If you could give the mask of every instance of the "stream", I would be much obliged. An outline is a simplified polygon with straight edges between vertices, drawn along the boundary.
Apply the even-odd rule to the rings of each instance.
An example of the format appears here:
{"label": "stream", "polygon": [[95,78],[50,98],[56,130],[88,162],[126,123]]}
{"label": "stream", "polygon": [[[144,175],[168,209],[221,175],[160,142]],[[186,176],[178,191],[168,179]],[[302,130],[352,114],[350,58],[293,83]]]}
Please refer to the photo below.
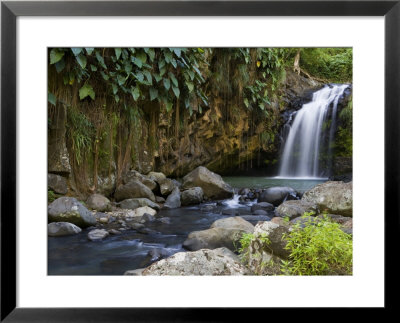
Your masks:
{"label": "stream", "polygon": [[[250,208],[257,200],[243,203],[238,201],[240,196],[236,195],[231,199],[217,202],[203,203],[199,205],[174,209],[164,209],[158,212],[155,218],[169,217],[169,224],[158,221],[145,223],[146,228],[150,229],[148,233],[140,233],[132,229],[123,231],[118,235],[111,235],[101,241],[88,241],[87,234],[91,229],[85,229],[79,234],[61,237],[48,237],[48,275],[123,275],[125,271],[146,267],[158,260],[186,250],[181,247],[190,232],[208,229],[214,221],[231,216],[221,214],[222,210],[229,209],[235,209],[242,215],[251,215]],[[275,186],[289,186],[302,193],[327,179],[297,179],[254,177],[246,177],[224,177],[224,180],[237,190],[241,188],[265,188]],[[256,224],[259,220],[250,218],[249,222]],[[273,212],[268,216],[273,217]]]}

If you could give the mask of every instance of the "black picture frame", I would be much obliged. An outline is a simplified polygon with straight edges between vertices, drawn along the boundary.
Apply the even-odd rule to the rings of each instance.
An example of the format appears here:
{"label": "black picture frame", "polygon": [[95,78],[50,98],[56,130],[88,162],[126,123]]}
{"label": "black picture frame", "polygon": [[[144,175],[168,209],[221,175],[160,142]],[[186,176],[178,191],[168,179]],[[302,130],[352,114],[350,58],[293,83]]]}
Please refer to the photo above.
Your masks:
{"label": "black picture frame", "polygon": [[[16,21],[18,16],[384,16],[385,22],[385,188],[385,309],[390,309],[397,305],[389,298],[390,290],[399,285],[397,275],[390,275],[391,268],[389,255],[397,255],[396,244],[389,243],[389,237],[396,237],[399,230],[399,179],[400,175],[399,150],[400,72],[400,1],[265,1],[193,1],[94,1],[70,2],[44,1],[40,2],[8,1],[1,2],[1,321],[10,322],[140,322],[145,321],[162,322],[173,321],[177,322],[198,321],[236,321],[244,309],[219,308],[211,310],[187,308],[71,308],[16,308],[16,301],[16,182],[16,136],[17,132],[16,115]],[[266,314],[264,309],[252,309],[252,317]]]}

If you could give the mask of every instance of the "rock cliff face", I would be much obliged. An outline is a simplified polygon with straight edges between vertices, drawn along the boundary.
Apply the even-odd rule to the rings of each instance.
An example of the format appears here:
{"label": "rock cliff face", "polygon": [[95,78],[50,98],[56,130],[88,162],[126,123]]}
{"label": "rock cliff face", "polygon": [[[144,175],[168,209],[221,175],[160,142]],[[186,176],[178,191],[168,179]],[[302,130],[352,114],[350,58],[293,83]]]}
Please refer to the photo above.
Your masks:
{"label": "rock cliff face", "polygon": [[[205,110],[191,115],[187,109],[176,107],[168,113],[158,106],[150,105],[136,122],[134,128],[130,125],[117,130],[110,119],[106,119],[103,133],[96,134],[99,139],[90,152],[86,153],[82,161],[76,163],[73,143],[66,128],[68,109],[56,107],[57,114],[52,114],[51,124],[48,131],[49,137],[49,173],[58,173],[69,179],[68,184],[72,194],[87,196],[97,192],[108,196],[112,195],[124,176],[132,168],[144,174],[154,171],[161,172],[170,177],[182,177],[197,167],[202,166],[223,175],[260,168],[272,170],[276,165],[281,142],[278,135],[284,122],[284,112],[291,109],[297,109],[311,98],[311,93],[323,85],[287,70],[286,76],[266,113],[245,108],[243,103],[231,98],[225,98],[223,93],[213,93],[210,97],[209,107]],[[83,108],[81,114],[88,113]],[[198,106],[193,101],[193,107]]]}

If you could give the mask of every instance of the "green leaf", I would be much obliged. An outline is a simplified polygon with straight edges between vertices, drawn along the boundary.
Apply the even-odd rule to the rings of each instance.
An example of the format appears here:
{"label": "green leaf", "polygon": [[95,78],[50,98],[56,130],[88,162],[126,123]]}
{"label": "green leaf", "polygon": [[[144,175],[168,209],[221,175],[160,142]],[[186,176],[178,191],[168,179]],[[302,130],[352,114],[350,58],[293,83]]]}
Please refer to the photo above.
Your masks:
{"label": "green leaf", "polygon": [[165,65],[165,61],[161,59],[162,60],[159,60],[158,65],[160,72],[161,70]]}
{"label": "green leaf", "polygon": [[132,69],[132,65],[127,61],[124,66],[124,68],[125,72],[129,75],[131,73]]}
{"label": "green leaf", "polygon": [[57,73],[59,73],[64,69],[65,65],[65,60],[63,59],[61,60],[55,64],[55,66]]}
{"label": "green leaf", "polygon": [[117,60],[118,60],[121,55],[121,48],[116,48],[114,49]]}
{"label": "green leaf", "polygon": [[143,72],[143,73],[145,76],[147,80],[151,85],[152,83],[152,77],[150,72],[146,70],[144,71]]}
{"label": "green leaf", "polygon": [[193,71],[189,70],[188,73],[190,77],[191,80],[193,80],[195,75]]}
{"label": "green leaf", "polygon": [[65,53],[66,52],[56,49],[52,49],[50,52],[50,64],[54,64],[60,61],[63,57]]}
{"label": "green leaf", "polygon": [[107,69],[107,66],[106,66],[103,58],[97,50],[96,53],[96,57],[100,65],[105,69]]}
{"label": "green leaf", "polygon": [[56,102],[57,102],[55,95],[50,92],[48,92],[48,100],[52,105],[56,106]]}
{"label": "green leaf", "polygon": [[71,48],[72,51],[75,56],[77,56],[82,52],[83,48]]}
{"label": "green leaf", "polygon": [[160,82],[162,78],[162,76],[158,74],[154,73],[153,75],[156,81],[156,82]]}
{"label": "green leaf", "polygon": [[97,67],[95,65],[91,64],[90,67],[91,67],[91,71],[97,71]]}
{"label": "green leaf", "polygon": [[83,70],[84,69],[85,69],[87,62],[87,60],[85,56],[83,55],[78,55],[80,56],[76,56],[76,59],[79,64]]}
{"label": "green leaf", "polygon": [[112,83],[113,94],[115,94],[113,95],[117,94],[118,90],[118,86],[114,83]]}
{"label": "green leaf", "polygon": [[173,103],[172,102],[168,102],[167,104],[166,102],[166,108],[167,112],[170,112],[173,106]]}
{"label": "green leaf", "polygon": [[168,74],[170,77],[172,81],[172,83],[176,86],[174,87],[178,87],[178,81],[173,73],[169,72]]}
{"label": "green leaf", "polygon": [[132,87],[131,93],[134,100],[137,101],[140,96],[140,91],[138,87],[134,87],[133,89]]}
{"label": "green leaf", "polygon": [[107,81],[109,80],[109,76],[102,71],[100,72],[104,80]]}
{"label": "green leaf", "polygon": [[139,72],[138,73],[134,75],[136,79],[140,82],[143,82],[144,78],[144,77],[143,73]]}
{"label": "green leaf", "polygon": [[126,78],[122,75],[118,75],[117,77],[117,81],[120,86],[124,84],[126,80]]}
{"label": "green leaf", "polygon": [[174,48],[173,50],[175,54],[179,57],[181,57],[181,49],[179,48]]}
{"label": "green leaf", "polygon": [[247,98],[244,98],[244,103],[247,109],[249,106],[249,102]]}
{"label": "green leaf", "polygon": [[158,97],[158,90],[152,87],[151,87],[149,91],[150,97],[150,101],[152,101]]}
{"label": "green leaf", "polygon": [[95,93],[93,89],[89,84],[85,84],[80,88],[79,93],[80,100],[82,100],[88,96],[93,100],[95,99]]}
{"label": "green leaf", "polygon": [[174,87],[173,85],[172,89],[176,97],[179,98],[180,92],[179,88],[178,87]]}
{"label": "green leaf", "polygon": [[91,55],[94,50],[94,48],[85,48],[86,51],[88,55]]}
{"label": "green leaf", "polygon": [[189,92],[192,92],[194,88],[194,84],[191,82],[186,82],[186,84],[189,90]]}
{"label": "green leaf", "polygon": [[165,61],[166,63],[170,63],[172,59],[172,53],[170,52],[165,51],[164,53]]}
{"label": "green leaf", "polygon": [[166,68],[164,67],[160,69],[160,76],[163,76],[166,72]]}
{"label": "green leaf", "polygon": [[204,81],[204,80],[200,71],[196,66],[193,66],[193,68],[197,73],[202,81]]}
{"label": "green leaf", "polygon": [[164,86],[167,91],[170,89],[170,80],[166,78],[164,78],[163,81]]}
{"label": "green leaf", "polygon": [[120,99],[118,95],[114,95],[114,98],[117,104],[120,100]]}
{"label": "green leaf", "polygon": [[155,57],[155,53],[154,49],[150,48],[149,47],[148,54],[151,62],[153,62]]}
{"label": "green leaf", "polygon": [[136,57],[141,60],[143,64],[145,64],[147,60],[147,56],[144,52],[140,52],[136,54]]}
{"label": "green leaf", "polygon": [[171,63],[174,67],[175,68],[177,68],[177,62],[174,58],[173,60],[172,58]]}
{"label": "green leaf", "polygon": [[141,60],[136,57],[132,56],[131,55],[131,60],[134,64],[140,68],[142,68],[143,63],[142,62]]}

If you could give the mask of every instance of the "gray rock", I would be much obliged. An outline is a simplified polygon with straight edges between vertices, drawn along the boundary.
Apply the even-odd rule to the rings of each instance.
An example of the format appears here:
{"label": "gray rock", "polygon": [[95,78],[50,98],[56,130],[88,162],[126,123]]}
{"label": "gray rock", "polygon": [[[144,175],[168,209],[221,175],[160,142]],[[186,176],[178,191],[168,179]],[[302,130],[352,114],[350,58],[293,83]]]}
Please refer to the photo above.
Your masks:
{"label": "gray rock", "polygon": [[289,200],[291,201],[286,201],[281,204],[276,210],[275,212],[277,216],[282,217],[289,217],[290,220],[294,219],[301,216],[306,212],[313,212],[316,216],[319,212],[318,207],[315,203],[309,202],[302,200]]}
{"label": "gray rock", "polygon": [[48,207],[48,216],[49,222],[67,222],[72,223],[82,228],[85,228],[96,224],[96,219],[88,209],[81,203],[75,198],[69,197],[61,197],[52,202]]}
{"label": "gray rock", "polygon": [[86,204],[87,206],[92,209],[95,210],[103,212],[103,211],[107,211],[111,210],[110,200],[104,196],[99,194],[93,194],[87,199]]}
{"label": "gray rock", "polygon": [[204,196],[210,199],[220,199],[231,198],[233,195],[233,190],[231,186],[224,182],[221,176],[210,171],[206,167],[200,166],[185,176],[183,179],[182,189],[187,189],[195,187],[201,187],[203,190]]}
{"label": "gray rock", "polygon": [[121,232],[115,229],[112,229],[108,230],[109,233],[114,235],[118,235],[122,233]]}
{"label": "gray rock", "polygon": [[56,193],[65,195],[68,191],[67,181],[66,178],[59,175],[53,174],[48,174],[48,188],[52,190]]}
{"label": "gray rock", "polygon": [[275,206],[270,203],[266,202],[258,202],[260,203],[253,204],[251,207],[251,212],[253,213],[258,210],[263,210],[267,212],[269,211],[273,211]]}
{"label": "gray rock", "polygon": [[65,222],[54,222],[48,224],[48,236],[54,237],[61,236],[71,235],[79,233],[82,231],[79,227],[71,223]]}
{"label": "gray rock", "polygon": [[124,185],[120,185],[116,190],[114,196],[117,201],[121,201],[126,199],[137,198],[147,198],[154,202],[155,201],[155,197],[152,191],[145,185],[139,181],[137,180],[131,180],[131,181]]}
{"label": "gray rock", "polygon": [[[268,214],[268,212],[263,209],[257,209],[253,211],[252,214],[257,215],[267,216]],[[267,202],[263,202],[261,203],[265,203]]]}
{"label": "gray rock", "polygon": [[159,203],[164,203],[165,202],[165,198],[159,196],[155,196],[156,202]]}
{"label": "gray rock", "polygon": [[245,220],[250,222],[261,221],[269,221],[272,219],[268,216],[264,215],[241,215],[240,217]]}
{"label": "gray rock", "polygon": [[244,275],[248,274],[248,270],[240,262],[239,258],[231,251],[225,248],[217,248],[219,249],[211,250],[204,249],[193,252],[179,252],[170,257],[154,263],[145,269],[142,273],[142,275],[179,275],[183,276],[200,275]]}
{"label": "gray rock", "polygon": [[148,206],[158,211],[160,210],[160,206],[156,203],[153,202],[147,198],[133,198],[131,199],[127,199],[120,202],[120,207],[124,209],[131,209],[133,210],[139,207]]}
{"label": "gray rock", "polygon": [[158,183],[158,184],[165,179],[166,179],[166,177],[163,173],[159,172],[151,172],[147,174],[147,177],[152,180]]}
{"label": "gray rock", "polygon": [[126,184],[133,180],[137,180],[139,181],[153,191],[154,190],[157,188],[157,183],[149,177],[139,173],[138,171],[134,170],[130,170],[122,179],[124,184]]}
{"label": "gray rock", "polygon": [[337,214],[344,216],[352,216],[352,207],[353,197],[352,182],[347,183],[341,182],[330,181],[323,183],[316,186],[310,190],[304,193],[302,200],[308,202],[315,203],[319,208],[321,212],[326,211],[330,213]]}
{"label": "gray rock", "polygon": [[161,195],[166,196],[168,195],[174,190],[175,186],[175,185],[171,179],[167,178],[163,180],[162,180],[159,185],[160,185],[160,189]]}
{"label": "gray rock", "polygon": [[181,201],[182,205],[189,205],[200,204],[203,200],[203,191],[201,187],[195,187],[186,190],[181,193]]}
{"label": "gray rock", "polygon": [[264,244],[261,240],[256,237],[263,236],[267,236],[270,242],[267,244],[269,252],[276,256],[286,260],[289,256],[290,252],[285,249],[286,243],[282,238],[284,234],[289,233],[289,228],[286,226],[281,226],[275,223],[269,221],[267,222],[261,222],[256,225],[254,230],[254,234],[256,238],[253,242],[253,249],[257,249],[256,244],[260,246]]}
{"label": "gray rock", "polygon": [[145,207],[140,207],[134,210],[132,210],[134,211],[127,216],[130,217],[138,217],[140,218],[144,216],[142,215],[148,214],[152,216],[154,216],[158,213],[155,210],[147,206],[143,206]]}
{"label": "gray rock", "polygon": [[236,244],[241,237],[243,233],[252,233],[254,229],[254,225],[239,217],[231,217],[229,218],[221,219],[214,222],[210,228],[210,229],[200,231],[196,231],[189,234],[187,239],[183,242],[183,247],[189,250],[197,250],[205,248],[208,249],[212,249],[224,247],[234,251],[236,250]]}
{"label": "gray rock", "polygon": [[270,187],[263,191],[260,195],[258,199],[258,202],[267,202],[272,204],[275,206],[277,206],[283,202],[283,201],[291,199],[295,199],[297,195],[297,193],[293,188],[287,187]]}
{"label": "gray rock", "polygon": [[169,196],[168,196],[166,201],[163,207],[169,209],[178,208],[182,205],[181,204],[180,192],[178,188],[175,188]]}
{"label": "gray rock", "polygon": [[222,215],[227,215],[236,216],[240,215],[240,213],[238,209],[225,209],[221,211]]}
{"label": "gray rock", "polygon": [[98,241],[103,239],[109,235],[109,232],[103,229],[94,229],[88,233],[88,239],[92,241]]}

